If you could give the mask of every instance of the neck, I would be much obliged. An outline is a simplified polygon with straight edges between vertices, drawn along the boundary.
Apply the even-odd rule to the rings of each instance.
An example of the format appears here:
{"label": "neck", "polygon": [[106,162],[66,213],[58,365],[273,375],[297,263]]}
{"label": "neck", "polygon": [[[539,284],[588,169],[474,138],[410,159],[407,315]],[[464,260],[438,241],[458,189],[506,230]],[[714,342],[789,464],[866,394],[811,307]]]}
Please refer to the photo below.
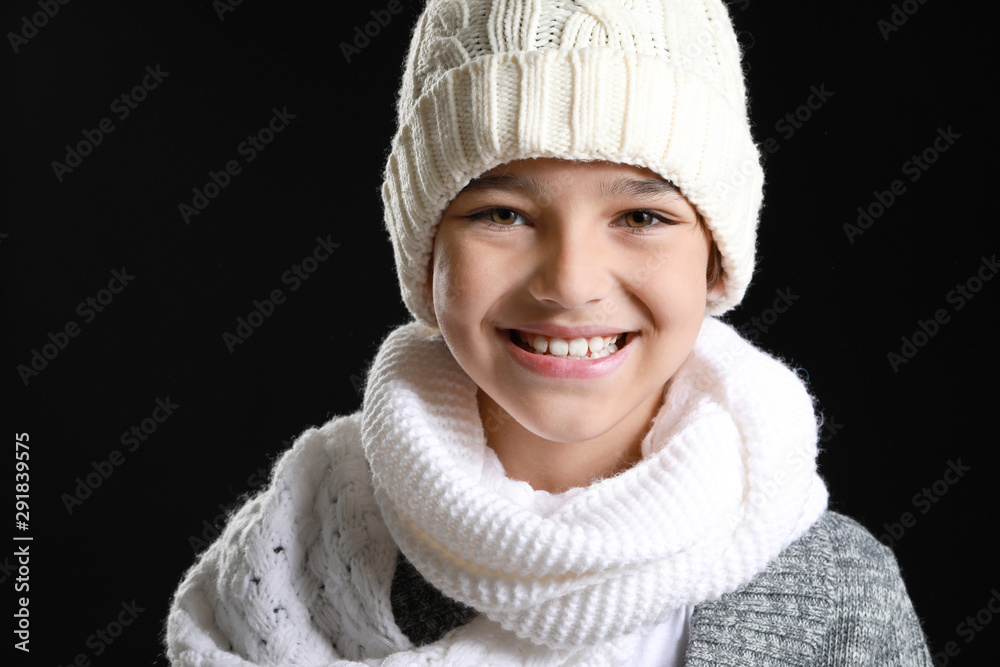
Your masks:
{"label": "neck", "polygon": [[487,444],[496,454],[503,466],[507,477],[528,483],[533,489],[553,493],[560,493],[576,487],[588,486],[596,480],[613,476],[631,467],[642,459],[641,443],[662,403],[662,392],[657,392],[607,432],[583,442],[563,442],[546,439],[525,428],[480,389],[477,396],[479,411],[486,432]]}

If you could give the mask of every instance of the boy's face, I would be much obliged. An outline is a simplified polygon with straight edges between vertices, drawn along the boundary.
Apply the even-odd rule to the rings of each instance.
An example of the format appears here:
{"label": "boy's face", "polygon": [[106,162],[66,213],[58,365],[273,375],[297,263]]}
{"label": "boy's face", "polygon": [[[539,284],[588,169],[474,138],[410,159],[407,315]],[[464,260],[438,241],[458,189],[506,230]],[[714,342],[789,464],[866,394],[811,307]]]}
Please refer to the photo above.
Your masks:
{"label": "boy's face", "polygon": [[[647,426],[651,409],[659,405],[665,385],[691,351],[705,314],[709,237],[692,206],[674,187],[647,169],[608,163],[540,159],[512,162],[485,173],[463,190],[445,210],[435,239],[432,272],[435,315],[445,340],[460,365],[485,394],[534,435],[557,442],[579,442]],[[606,339],[614,338],[621,349],[605,348]]]}

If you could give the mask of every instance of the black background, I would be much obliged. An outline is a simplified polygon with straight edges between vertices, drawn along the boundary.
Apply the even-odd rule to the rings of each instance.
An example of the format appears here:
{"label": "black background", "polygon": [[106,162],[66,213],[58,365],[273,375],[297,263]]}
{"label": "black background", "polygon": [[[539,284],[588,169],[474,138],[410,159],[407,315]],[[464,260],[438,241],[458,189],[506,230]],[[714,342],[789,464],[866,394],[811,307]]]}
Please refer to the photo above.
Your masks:
{"label": "black background", "polygon": [[[272,461],[302,429],[360,407],[359,381],[382,336],[408,318],[400,300],[379,198],[380,175],[394,126],[393,104],[405,49],[420,3],[410,2],[348,62],[341,49],[386,1],[323,4],[247,0],[223,13],[211,2],[69,3],[14,52],[8,33],[23,31],[22,18],[40,11],[37,3],[17,0],[2,11],[4,43],[2,270],[7,480],[14,481],[14,432],[30,434],[30,529],[10,529],[0,559],[4,609],[15,610],[14,535],[30,535],[30,656],[11,650],[19,664],[69,664],[82,653],[96,665],[165,664],[159,639],[171,595],[208,526],[260,483]],[[1000,584],[995,564],[998,529],[995,471],[995,307],[1000,281],[988,281],[960,310],[949,294],[998,252],[992,196],[996,155],[993,15],[971,3],[910,2],[897,5],[898,30],[882,34],[895,9],[890,2],[742,2],[730,4],[746,53],[752,119],[759,142],[773,136],[780,148],[766,159],[767,183],[755,280],[742,306],[727,318],[801,371],[828,421],[820,466],[831,490],[831,504],[892,543],[939,664],[986,665],[1000,646],[1000,618],[974,631],[958,625],[984,608]],[[187,225],[177,207],[235,158],[243,170]],[[276,288],[288,298],[231,354],[222,337]],[[898,178],[907,190],[852,243],[843,229]],[[116,128],[59,181],[52,165],[106,117]],[[251,163],[237,152],[238,144],[267,125],[276,107],[296,116]],[[26,384],[18,370],[72,320],[81,331]],[[319,236],[340,245],[294,292],[281,276],[315,249]],[[133,452],[121,443],[121,434],[152,415],[157,398],[180,406]],[[888,357],[941,308],[949,317],[906,364],[893,368]],[[135,279],[88,323],[77,308],[124,268]],[[142,82],[147,66],[169,73],[124,120],[110,108],[113,101]],[[903,164],[932,145],[940,128],[960,135],[915,182]],[[124,460],[87,498],[67,508],[66,499],[116,449]],[[142,611],[111,645],[95,638],[132,600]],[[958,461],[970,469],[952,483],[938,482],[934,503],[913,501]],[[776,319],[767,313],[780,289],[799,297]],[[804,110],[813,86],[833,93],[819,108]],[[778,121],[797,111],[808,118],[791,135]],[[751,318],[772,321],[764,332]]]}

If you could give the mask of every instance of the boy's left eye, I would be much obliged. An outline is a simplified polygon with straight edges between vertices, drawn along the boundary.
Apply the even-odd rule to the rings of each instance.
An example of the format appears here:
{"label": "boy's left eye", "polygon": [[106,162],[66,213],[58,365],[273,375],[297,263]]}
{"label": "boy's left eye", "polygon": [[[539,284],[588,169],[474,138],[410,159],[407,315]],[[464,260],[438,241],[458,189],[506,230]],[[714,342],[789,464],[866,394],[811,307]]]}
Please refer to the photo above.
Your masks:
{"label": "boy's left eye", "polygon": [[645,229],[656,225],[658,222],[666,224],[677,224],[673,221],[646,210],[638,210],[636,211],[631,211],[623,215],[620,220],[623,226],[633,229]]}

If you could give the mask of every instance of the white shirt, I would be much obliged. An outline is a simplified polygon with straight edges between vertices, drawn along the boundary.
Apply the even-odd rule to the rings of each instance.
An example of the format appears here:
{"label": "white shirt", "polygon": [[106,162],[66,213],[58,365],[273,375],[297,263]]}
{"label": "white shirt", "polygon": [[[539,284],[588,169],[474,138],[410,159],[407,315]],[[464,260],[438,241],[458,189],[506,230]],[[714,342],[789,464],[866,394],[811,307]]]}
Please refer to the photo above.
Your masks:
{"label": "white shirt", "polygon": [[683,667],[685,654],[689,641],[693,607],[687,606],[676,610],[666,621],[656,626],[641,640],[628,664],[637,667]]}

